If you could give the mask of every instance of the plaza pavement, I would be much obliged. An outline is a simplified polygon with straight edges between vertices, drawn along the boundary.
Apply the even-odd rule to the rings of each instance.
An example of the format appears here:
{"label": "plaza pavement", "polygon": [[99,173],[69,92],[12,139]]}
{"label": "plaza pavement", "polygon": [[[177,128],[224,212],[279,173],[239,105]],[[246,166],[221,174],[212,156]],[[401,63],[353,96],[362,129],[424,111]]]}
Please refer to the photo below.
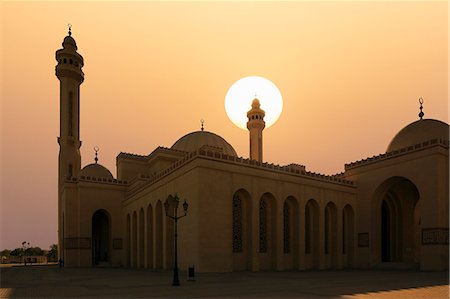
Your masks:
{"label": "plaza pavement", "polygon": [[448,272],[430,272],[387,270],[296,271],[286,272],[248,272],[196,274],[196,281],[190,282],[186,281],[186,273],[182,272],[180,276],[181,287],[171,287],[172,272],[138,269],[116,268],[58,268],[55,264],[46,266],[17,266],[0,268],[1,281],[0,298],[213,298],[373,298],[449,298],[449,282]]}

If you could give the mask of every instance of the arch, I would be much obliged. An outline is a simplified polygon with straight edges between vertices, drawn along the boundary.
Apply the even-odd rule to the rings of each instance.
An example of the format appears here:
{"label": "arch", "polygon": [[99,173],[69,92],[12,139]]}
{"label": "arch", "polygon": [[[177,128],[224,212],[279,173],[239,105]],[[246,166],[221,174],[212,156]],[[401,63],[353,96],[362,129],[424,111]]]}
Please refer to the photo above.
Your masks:
{"label": "arch", "polygon": [[163,253],[163,216],[162,205],[160,200],[158,200],[156,204],[155,213],[155,247],[155,268],[160,269],[162,268],[163,256],[162,251]]}
{"label": "arch", "polygon": [[150,203],[147,208],[147,219],[146,223],[147,237],[147,244],[146,259],[147,263],[146,264],[147,268],[153,268],[153,226],[154,228],[153,221],[153,211],[152,206]]}
{"label": "arch", "polygon": [[[174,264],[174,244],[175,246],[174,239],[174,229],[175,225],[174,224],[174,220],[168,217],[164,217],[165,219],[165,235],[164,233],[165,241],[165,269],[169,269],[173,268]],[[174,196],[170,195],[166,198],[172,203],[173,197]],[[171,211],[169,215],[173,215]]]}
{"label": "arch", "polygon": [[297,200],[292,196],[290,196],[285,199],[283,206],[283,243],[284,263],[285,261],[284,269],[298,269],[299,265],[299,239],[300,235],[299,230],[299,217],[298,204]]}
{"label": "arch", "polygon": [[314,199],[310,199],[307,203],[305,207],[305,265],[306,269],[314,269],[319,267],[319,205]]}
{"label": "arch", "polygon": [[344,206],[342,217],[343,217],[342,222],[343,227],[342,232],[342,244],[343,264],[344,268],[349,268],[353,266],[354,252],[354,212],[352,206],[348,204]]}
{"label": "arch", "polygon": [[233,271],[251,270],[252,262],[252,200],[249,192],[244,189],[240,189],[234,193],[231,204],[232,226],[231,230],[233,259]]}
{"label": "arch", "polygon": [[325,264],[326,268],[338,268],[337,259],[338,250],[337,247],[337,237],[338,233],[337,228],[337,210],[336,206],[333,202],[329,202],[325,207],[324,220],[324,242]]}
{"label": "arch", "polygon": [[92,220],[92,264],[95,266],[103,263],[107,263],[111,261],[111,233],[110,224],[111,222],[109,213],[106,210],[100,209],[93,213]]}
{"label": "arch", "polygon": [[371,250],[376,262],[399,262],[419,265],[420,261],[419,256],[421,248],[420,239],[421,226],[420,223],[421,211],[420,194],[415,184],[410,180],[404,177],[396,176],[389,178],[382,182],[376,190],[372,202],[372,210],[374,213],[372,216],[372,240],[375,245]]}
{"label": "arch", "polygon": [[128,212],[126,221],[127,223],[127,230],[126,234],[127,238],[126,245],[126,264],[129,268],[131,265],[131,218],[129,213]]}
{"label": "arch", "polygon": [[276,227],[277,223],[276,202],[275,197],[271,193],[267,192],[262,195],[259,202],[259,252],[260,270],[276,269],[277,246],[276,245],[277,235],[277,231]]}
{"label": "arch", "polygon": [[139,212],[139,235],[138,262],[138,267],[143,268],[144,266],[144,261],[145,243],[144,239],[145,237],[145,224],[144,211],[142,207]]}
{"label": "arch", "polygon": [[132,244],[131,249],[132,247],[131,253],[132,267],[137,267],[137,214],[135,210],[132,215],[132,227],[131,231],[132,239]]}

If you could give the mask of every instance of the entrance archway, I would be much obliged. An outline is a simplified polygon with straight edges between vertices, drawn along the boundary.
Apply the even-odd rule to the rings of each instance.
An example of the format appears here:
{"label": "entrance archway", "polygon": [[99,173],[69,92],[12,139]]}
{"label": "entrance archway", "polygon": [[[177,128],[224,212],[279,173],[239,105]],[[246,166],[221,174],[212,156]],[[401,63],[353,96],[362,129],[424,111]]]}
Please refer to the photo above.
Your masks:
{"label": "entrance archway", "polygon": [[407,179],[402,177],[392,177],[387,180],[380,186],[375,194],[374,203],[375,216],[374,231],[376,244],[378,244],[376,254],[381,262],[419,263],[420,243],[420,219],[421,215],[419,198],[420,198],[419,192],[414,183]]}
{"label": "entrance archway", "polygon": [[93,265],[97,265],[101,263],[105,263],[110,262],[110,220],[109,214],[104,210],[97,210],[92,217],[92,261]]}

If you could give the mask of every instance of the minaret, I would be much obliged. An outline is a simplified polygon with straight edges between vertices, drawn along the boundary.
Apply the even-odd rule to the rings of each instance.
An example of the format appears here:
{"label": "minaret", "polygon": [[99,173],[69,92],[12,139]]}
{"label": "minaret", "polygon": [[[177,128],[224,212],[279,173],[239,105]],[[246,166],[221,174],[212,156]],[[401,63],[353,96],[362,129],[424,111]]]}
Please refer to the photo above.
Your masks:
{"label": "minaret", "polygon": [[83,57],[77,53],[77,48],[75,40],[71,36],[71,27],[69,24],[69,31],[62,44],[63,48],[56,51],[56,59],[58,63],[56,67],[56,75],[60,81],[60,137],[58,137],[58,142],[60,146],[59,159],[59,190],[67,177],[76,177],[81,169],[81,161],[80,150],[81,142],[79,137],[80,111],[80,97],[79,93],[81,84],[84,80],[84,74],[82,70],[84,64]]}
{"label": "minaret", "polygon": [[248,121],[247,123],[247,127],[249,131],[250,135],[250,159],[255,160],[262,162],[262,132],[265,127],[265,123],[264,118],[265,114],[264,110],[260,109],[260,104],[259,99],[255,98],[252,103],[252,109],[247,112]]}

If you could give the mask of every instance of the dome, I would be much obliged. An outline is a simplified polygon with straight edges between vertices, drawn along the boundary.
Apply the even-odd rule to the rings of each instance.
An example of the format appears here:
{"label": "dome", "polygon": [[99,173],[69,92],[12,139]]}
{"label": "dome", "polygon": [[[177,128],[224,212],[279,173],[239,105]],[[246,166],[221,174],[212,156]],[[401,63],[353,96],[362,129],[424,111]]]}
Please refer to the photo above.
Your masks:
{"label": "dome", "polygon": [[83,176],[86,177],[92,177],[101,178],[114,179],[113,176],[109,170],[103,166],[99,164],[89,164],[81,169],[80,174],[79,172],[79,177]]}
{"label": "dome", "polygon": [[438,120],[430,119],[422,119],[414,122],[405,127],[397,133],[390,143],[387,149],[387,152],[398,150],[405,147],[417,144],[433,139],[440,139],[449,140],[449,125],[446,123]]}
{"label": "dome", "polygon": [[188,152],[192,152],[200,148],[205,145],[222,148],[224,153],[231,156],[237,156],[237,154],[233,147],[224,139],[218,135],[210,132],[204,131],[198,131],[187,134],[176,141],[171,148],[177,150]]}

